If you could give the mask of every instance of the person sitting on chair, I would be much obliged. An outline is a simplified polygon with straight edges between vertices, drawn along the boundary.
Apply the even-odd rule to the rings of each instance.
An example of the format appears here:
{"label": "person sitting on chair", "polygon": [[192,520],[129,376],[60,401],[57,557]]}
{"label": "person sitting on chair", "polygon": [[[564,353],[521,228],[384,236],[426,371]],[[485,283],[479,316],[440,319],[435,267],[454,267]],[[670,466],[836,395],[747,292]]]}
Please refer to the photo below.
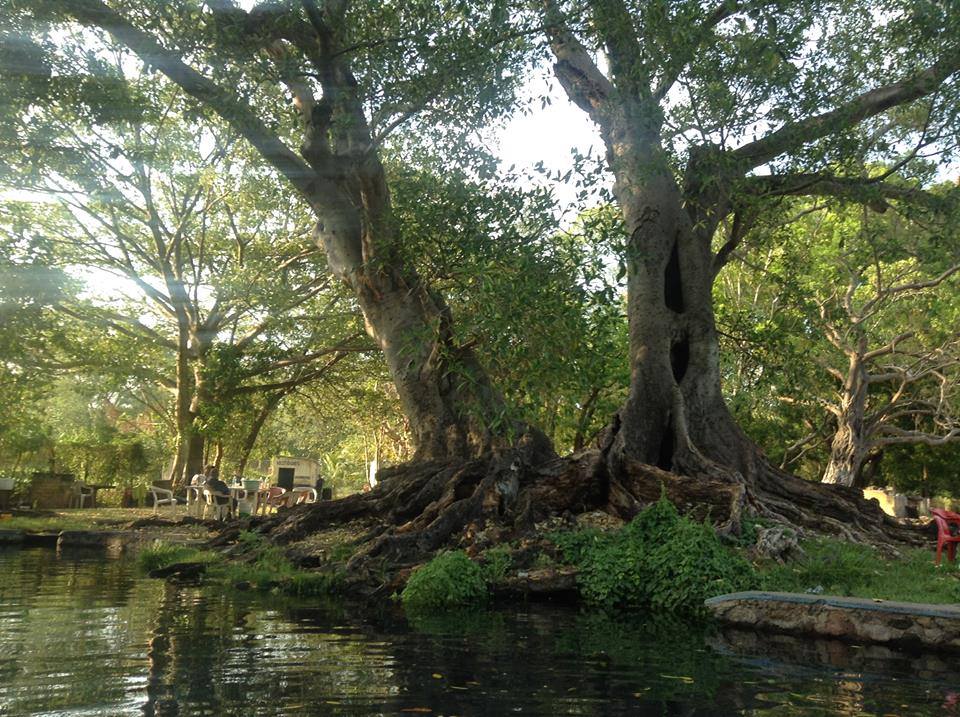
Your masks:
{"label": "person sitting on chair", "polygon": [[232,512],[235,507],[234,502],[230,496],[230,490],[226,483],[219,479],[219,470],[213,465],[208,465],[205,469],[204,473],[207,477],[204,486],[212,492],[218,505],[229,504]]}

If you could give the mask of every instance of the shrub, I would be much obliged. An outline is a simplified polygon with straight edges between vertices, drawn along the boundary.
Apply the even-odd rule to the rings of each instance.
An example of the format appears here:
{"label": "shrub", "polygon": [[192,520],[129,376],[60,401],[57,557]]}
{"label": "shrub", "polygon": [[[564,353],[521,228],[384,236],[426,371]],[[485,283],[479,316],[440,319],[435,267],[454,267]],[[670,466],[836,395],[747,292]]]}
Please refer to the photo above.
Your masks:
{"label": "shrub", "polygon": [[582,596],[589,603],[606,607],[648,607],[663,611],[694,614],[702,613],[704,599],[715,595],[747,588],[755,582],[754,570],[745,559],[723,545],[711,526],[694,522],[679,515],[676,509],[664,496],[658,502],[639,514],[630,524],[616,532],[582,531],[551,536],[566,559],[578,567],[578,586]]}
{"label": "shrub", "polygon": [[680,518],[667,540],[649,548],[642,561],[647,577],[645,584],[648,601],[652,608],[681,613],[699,613],[703,611],[703,601],[710,597],[751,587],[755,580],[753,568],[744,558],[723,546],[711,526]]}
{"label": "shrub", "polygon": [[401,594],[401,599],[405,607],[417,610],[434,610],[473,605],[484,602],[488,594],[482,568],[476,563],[469,559],[463,551],[452,551],[439,554],[429,562],[413,572]]}

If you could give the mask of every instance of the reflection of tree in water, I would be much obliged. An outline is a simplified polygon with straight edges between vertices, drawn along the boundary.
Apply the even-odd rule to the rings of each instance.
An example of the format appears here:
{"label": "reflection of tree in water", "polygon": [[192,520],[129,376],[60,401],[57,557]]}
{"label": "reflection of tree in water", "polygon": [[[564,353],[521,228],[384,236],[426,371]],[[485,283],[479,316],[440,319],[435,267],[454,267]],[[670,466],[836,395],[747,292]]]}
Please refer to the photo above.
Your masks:
{"label": "reflection of tree in water", "polygon": [[[147,700],[141,710],[148,716],[163,717],[198,711],[214,714],[224,714],[231,703],[243,704],[243,695],[238,695],[237,687],[239,676],[253,669],[251,651],[244,648],[251,636],[240,629],[244,621],[244,613],[236,611],[234,603],[203,594],[200,590],[164,584],[164,590],[147,645],[148,676],[147,685]],[[243,672],[225,668],[228,656],[246,661]]]}
{"label": "reflection of tree in water", "polygon": [[161,601],[148,645],[149,678],[147,684],[147,700],[141,711],[150,717],[167,717],[180,714],[315,714],[320,704],[322,714],[336,714],[341,707],[367,705],[395,693],[389,654],[384,654],[381,643],[362,630],[343,623],[339,614],[318,608],[293,608],[287,600],[275,596],[247,595],[231,591],[180,589],[168,586]]}
{"label": "reflection of tree in water", "polygon": [[58,560],[53,551],[24,551],[12,559],[0,552],[0,703],[11,714],[64,712],[125,713],[137,708],[150,717],[190,714],[397,714],[404,709],[427,708],[446,714],[509,714],[516,708],[539,714],[771,715],[889,713],[918,715],[953,714],[951,661],[932,655],[908,655],[883,648],[756,634],[712,633],[689,625],[547,607],[406,618],[390,605],[375,614],[352,604],[338,606],[220,590],[179,587],[135,576],[131,565],[96,557]]}
{"label": "reflection of tree in water", "polygon": [[[737,688],[737,675],[724,668],[724,660],[703,647],[703,631],[674,623],[644,622],[570,610],[532,608],[517,612],[478,612],[438,617],[411,617],[410,622],[417,634],[394,645],[400,664],[409,668],[400,673],[411,696],[407,708],[416,702],[442,712],[506,714],[516,709],[541,714],[572,714],[595,715],[620,714],[705,715],[733,714],[750,703]],[[434,680],[433,671],[444,676]]]}
{"label": "reflection of tree in water", "polygon": [[131,577],[128,565],[116,560],[105,560],[101,552],[87,551],[61,555],[47,548],[8,551],[2,555],[0,601],[4,607],[0,628],[0,702],[6,715],[71,710],[82,706],[116,704],[124,702],[131,683],[137,680],[141,666],[128,657],[137,650],[143,624],[151,614],[152,586],[139,584]]}

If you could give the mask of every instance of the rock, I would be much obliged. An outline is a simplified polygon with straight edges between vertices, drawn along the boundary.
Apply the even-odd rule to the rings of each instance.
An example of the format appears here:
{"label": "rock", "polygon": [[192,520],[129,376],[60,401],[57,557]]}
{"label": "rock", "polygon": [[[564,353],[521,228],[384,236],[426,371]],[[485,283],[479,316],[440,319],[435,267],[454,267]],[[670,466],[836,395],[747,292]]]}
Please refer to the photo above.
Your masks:
{"label": "rock", "polygon": [[165,567],[152,570],[149,573],[149,577],[167,579],[176,582],[196,582],[206,572],[207,566],[205,563],[190,562],[184,563],[175,563]]}
{"label": "rock", "polygon": [[24,542],[24,531],[20,530],[0,530],[0,545],[20,544]]}
{"label": "rock", "polygon": [[923,646],[960,650],[960,607],[792,593],[778,593],[751,591],[718,596],[704,601],[708,611],[717,619],[725,624],[781,633],[818,636],[850,641],[862,641],[890,645]]}
{"label": "rock", "polygon": [[756,542],[753,548],[756,555],[774,559],[782,564],[788,559],[797,557],[803,554],[803,550],[799,547],[798,536],[795,530],[778,525],[772,527],[759,529]]}
{"label": "rock", "polygon": [[571,593],[576,592],[576,583],[577,569],[570,566],[560,566],[539,569],[518,571],[515,575],[506,577],[495,586],[496,592],[511,593],[518,593],[528,595],[536,594],[541,595]]}
{"label": "rock", "polygon": [[623,527],[624,521],[620,518],[599,510],[581,514],[576,517],[576,523],[578,528],[593,528],[605,531],[611,531],[619,529]]}

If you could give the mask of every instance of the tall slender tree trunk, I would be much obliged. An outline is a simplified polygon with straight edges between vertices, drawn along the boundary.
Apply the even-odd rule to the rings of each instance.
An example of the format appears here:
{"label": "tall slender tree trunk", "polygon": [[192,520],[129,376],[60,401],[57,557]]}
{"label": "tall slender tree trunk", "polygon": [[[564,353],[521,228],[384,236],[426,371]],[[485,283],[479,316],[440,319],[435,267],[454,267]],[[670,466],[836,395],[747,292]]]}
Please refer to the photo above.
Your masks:
{"label": "tall slender tree trunk", "polygon": [[178,350],[176,360],[175,413],[176,437],[176,451],[174,464],[170,477],[177,487],[184,485],[184,473],[190,470],[189,466],[193,449],[191,445],[192,421],[190,406],[193,387],[193,379],[189,364],[188,349],[188,338],[185,331],[181,331],[178,343]]}
{"label": "tall slender tree trunk", "polygon": [[241,446],[237,463],[237,471],[239,475],[243,476],[251,453],[262,429],[267,420],[279,404],[285,394],[281,392],[277,392],[267,397],[264,404],[254,417]]}
{"label": "tall slender tree trunk", "polygon": [[[843,386],[837,419],[837,429],[831,445],[830,457],[822,479],[824,483],[854,486],[869,452],[869,442],[868,429],[865,423],[868,383],[868,375],[863,359],[863,350],[851,353],[847,376]],[[861,349],[865,349],[865,340],[861,340]]]}

